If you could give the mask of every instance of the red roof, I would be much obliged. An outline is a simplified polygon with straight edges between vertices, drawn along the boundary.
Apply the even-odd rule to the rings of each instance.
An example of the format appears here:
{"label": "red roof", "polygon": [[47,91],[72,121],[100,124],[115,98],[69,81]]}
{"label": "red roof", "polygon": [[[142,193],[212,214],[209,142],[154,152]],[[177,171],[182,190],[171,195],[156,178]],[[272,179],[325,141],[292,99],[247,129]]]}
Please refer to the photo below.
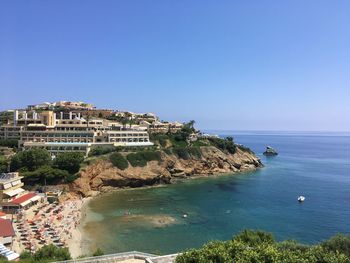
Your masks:
{"label": "red roof", "polygon": [[7,214],[5,213],[0,211],[0,216],[5,216]]}
{"label": "red roof", "polygon": [[29,193],[27,194],[26,194],[22,196],[11,201],[11,203],[17,204],[19,205],[37,195],[34,193]]}
{"label": "red roof", "polygon": [[0,218],[0,236],[3,237],[15,236],[15,233],[12,224],[11,220],[7,219],[4,219]]}

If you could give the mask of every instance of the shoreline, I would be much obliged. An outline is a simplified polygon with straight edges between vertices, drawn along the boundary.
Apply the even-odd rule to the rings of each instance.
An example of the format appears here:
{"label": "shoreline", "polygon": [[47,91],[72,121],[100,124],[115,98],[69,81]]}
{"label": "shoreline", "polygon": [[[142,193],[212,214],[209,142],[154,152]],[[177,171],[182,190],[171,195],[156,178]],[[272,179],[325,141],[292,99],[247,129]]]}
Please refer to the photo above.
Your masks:
{"label": "shoreline", "polygon": [[262,166],[255,169],[235,172],[217,173],[211,174],[205,175],[207,174],[196,174],[188,176],[182,177],[173,177],[171,181],[168,183],[159,183],[151,185],[145,185],[134,187],[127,186],[125,187],[120,187],[104,186],[106,190],[98,191],[94,191],[95,195],[91,196],[83,197],[86,198],[95,198],[103,194],[106,194],[110,192],[125,191],[129,190],[146,189],[161,187],[165,187],[168,185],[185,182],[189,180],[193,180],[205,178],[215,178],[223,176],[231,176],[248,175],[252,173],[254,173],[265,167],[266,166]]}
{"label": "shoreline", "polygon": [[80,216],[78,219],[77,226],[76,228],[72,230],[71,234],[72,238],[67,241],[67,246],[71,255],[72,258],[74,259],[84,254],[83,244],[83,240],[85,239],[83,228],[83,224],[84,220],[86,217],[86,212],[88,204],[92,198],[93,197],[87,197],[80,200],[82,201],[80,207]]}
{"label": "shoreline", "polygon": [[[98,197],[102,195],[120,191],[129,191],[141,189],[147,189],[161,187],[165,187],[170,184],[183,183],[189,180],[193,180],[203,178],[217,178],[223,176],[232,176],[237,175],[248,174],[256,172],[258,169],[232,173],[220,173],[207,175],[199,174],[185,177],[181,178],[173,178],[172,182],[168,184],[163,183],[159,184],[150,185],[146,185],[138,187],[125,187],[121,188],[115,187],[106,188],[106,191],[99,191],[96,195],[92,196],[85,197],[81,200],[82,202],[80,208],[80,216],[78,219],[78,224],[76,228],[72,232],[72,238],[67,242],[67,246],[73,259],[83,255],[92,256],[85,252],[92,252],[89,246],[89,241],[86,234],[83,229],[86,218],[87,218],[89,202]],[[72,201],[74,199],[67,199]],[[264,167],[260,167],[260,169]]]}

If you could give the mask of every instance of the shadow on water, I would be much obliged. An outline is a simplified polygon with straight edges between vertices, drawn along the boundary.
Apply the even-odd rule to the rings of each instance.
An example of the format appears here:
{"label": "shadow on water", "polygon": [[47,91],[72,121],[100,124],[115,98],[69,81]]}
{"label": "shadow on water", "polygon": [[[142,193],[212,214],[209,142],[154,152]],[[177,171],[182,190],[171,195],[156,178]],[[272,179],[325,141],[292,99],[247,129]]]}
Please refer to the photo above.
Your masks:
{"label": "shadow on water", "polygon": [[229,192],[236,192],[237,190],[238,183],[234,182],[229,182],[231,183],[218,183],[214,184],[222,191]]}

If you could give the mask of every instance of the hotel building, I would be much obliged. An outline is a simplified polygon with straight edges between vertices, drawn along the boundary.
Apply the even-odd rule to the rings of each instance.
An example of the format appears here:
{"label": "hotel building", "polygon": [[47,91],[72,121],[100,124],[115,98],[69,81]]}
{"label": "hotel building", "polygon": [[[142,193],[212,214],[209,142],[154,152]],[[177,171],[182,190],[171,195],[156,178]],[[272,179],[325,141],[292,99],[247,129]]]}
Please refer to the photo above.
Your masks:
{"label": "hotel building", "polygon": [[24,149],[39,148],[43,148],[47,150],[53,155],[63,152],[72,151],[77,152],[81,152],[87,155],[92,147],[103,146],[150,146],[154,144],[149,141],[149,135],[147,131],[144,127],[136,126],[126,127],[117,122],[95,117],[82,117],[80,112],[69,111],[56,112],[48,110],[37,112],[35,110],[25,111],[19,111],[15,110],[13,113],[13,120],[4,125],[0,126],[0,139],[17,139],[19,142],[19,148]]}

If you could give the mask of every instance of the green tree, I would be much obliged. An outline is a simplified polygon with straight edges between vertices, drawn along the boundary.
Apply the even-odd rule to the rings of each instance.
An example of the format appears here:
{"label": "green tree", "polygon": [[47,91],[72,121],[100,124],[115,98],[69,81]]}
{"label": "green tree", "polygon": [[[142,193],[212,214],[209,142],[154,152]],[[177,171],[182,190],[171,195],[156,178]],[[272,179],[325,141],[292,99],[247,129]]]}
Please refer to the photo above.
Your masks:
{"label": "green tree", "polygon": [[68,171],[55,168],[54,168],[50,166],[42,166],[37,169],[33,171],[30,171],[22,172],[21,175],[24,176],[24,181],[25,181],[30,184],[38,183],[45,184],[45,183],[49,184],[53,184],[61,182],[69,178],[70,173],[69,175]]}
{"label": "green tree", "polygon": [[58,168],[59,169],[67,171],[71,174],[74,174],[78,172],[80,168],[80,164],[84,161],[84,156],[82,153],[76,152],[68,152],[64,153],[58,154],[54,161],[54,167]]}
{"label": "green tree", "polygon": [[51,164],[51,159],[50,155],[47,150],[37,148],[33,149],[27,150],[26,151],[18,152],[13,158],[12,156],[10,167],[11,167],[11,171],[16,171],[20,169],[26,171],[33,171],[42,166]]}

